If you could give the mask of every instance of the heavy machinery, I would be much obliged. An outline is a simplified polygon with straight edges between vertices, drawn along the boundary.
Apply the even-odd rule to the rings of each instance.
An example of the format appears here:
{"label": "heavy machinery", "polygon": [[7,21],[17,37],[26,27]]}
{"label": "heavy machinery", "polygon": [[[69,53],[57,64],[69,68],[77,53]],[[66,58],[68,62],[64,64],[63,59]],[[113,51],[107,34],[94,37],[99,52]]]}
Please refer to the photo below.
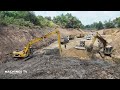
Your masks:
{"label": "heavy machinery", "polygon": [[88,36],[87,35],[86,40],[91,40],[91,38],[92,37]]}
{"label": "heavy machinery", "polygon": [[[90,47],[87,48],[87,51],[91,52],[93,50],[93,46],[97,38],[99,40],[99,53],[100,53],[101,57],[104,57],[103,54],[108,56],[111,56],[113,47],[111,45],[108,45],[108,42],[97,32],[97,34],[94,37],[91,44]],[[104,53],[102,54],[102,53]]]}
{"label": "heavy machinery", "polygon": [[27,44],[22,51],[13,51],[12,56],[12,57],[17,58],[24,58],[29,57],[32,53],[31,46],[36,43],[50,37],[51,35],[56,34],[57,34],[59,47],[60,56],[61,54],[61,50],[62,52],[60,41],[61,43],[60,39],[61,39],[59,30],[54,30],[56,31],[53,31],[39,38],[36,38],[27,43]]}
{"label": "heavy machinery", "polygon": [[77,36],[75,37],[79,38],[83,38],[85,36],[85,32],[83,30],[79,29],[77,29],[81,32],[75,35]]}
{"label": "heavy machinery", "polygon": [[81,38],[84,37],[84,34],[82,33],[76,35],[77,38]]}
{"label": "heavy machinery", "polygon": [[76,45],[75,48],[81,50],[85,50],[85,40],[81,40],[80,43],[80,45]]}
{"label": "heavy machinery", "polygon": [[73,35],[69,35],[69,40],[73,40],[75,36]]}
{"label": "heavy machinery", "polygon": [[65,36],[61,38],[61,44],[65,44],[69,42],[69,37],[67,36]]}

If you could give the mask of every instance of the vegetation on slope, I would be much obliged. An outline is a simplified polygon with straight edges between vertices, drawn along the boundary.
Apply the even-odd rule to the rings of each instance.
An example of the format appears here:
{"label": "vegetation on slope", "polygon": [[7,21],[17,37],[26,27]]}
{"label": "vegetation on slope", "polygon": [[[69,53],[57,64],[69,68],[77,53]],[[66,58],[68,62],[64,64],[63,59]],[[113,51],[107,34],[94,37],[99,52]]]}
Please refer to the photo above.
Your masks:
{"label": "vegetation on slope", "polygon": [[84,29],[94,29],[98,30],[103,29],[116,28],[120,28],[120,17],[119,17],[115,19],[111,21],[112,20],[104,21],[104,23],[100,22],[102,21],[96,22],[92,23],[94,24],[84,26]]}
{"label": "vegetation on slope", "polygon": [[118,27],[119,29],[120,25],[120,17],[118,17],[115,19],[111,21],[112,20],[104,21],[104,23],[100,22],[102,21],[96,22],[92,23],[94,24],[87,25],[83,25],[81,21],[76,17],[69,13],[65,14],[65,15],[63,14],[53,17],[53,19],[49,16],[50,17],[45,17],[38,15],[40,16],[36,16],[34,12],[32,11],[0,11],[0,25],[9,25],[11,24],[21,26],[31,27],[36,26],[43,27],[41,28],[48,27],[57,27],[59,26],[63,28],[72,28],[76,29],[77,28],[86,29],[90,29],[90,30],[94,29],[96,30],[105,29]]}

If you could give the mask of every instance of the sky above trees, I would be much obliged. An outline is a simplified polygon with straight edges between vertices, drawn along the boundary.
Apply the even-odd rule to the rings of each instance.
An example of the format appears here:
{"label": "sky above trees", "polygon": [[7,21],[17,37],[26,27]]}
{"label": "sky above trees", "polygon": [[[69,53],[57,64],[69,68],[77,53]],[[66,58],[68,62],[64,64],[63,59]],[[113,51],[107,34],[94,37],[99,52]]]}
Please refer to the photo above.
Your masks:
{"label": "sky above trees", "polygon": [[100,22],[98,21],[105,22],[103,21],[111,19],[112,20],[116,18],[116,17],[120,17],[120,11],[34,11],[36,15],[49,16],[51,16],[53,19],[54,16],[61,15],[63,12],[63,14],[70,13],[74,16],[75,16],[85,25],[92,24],[94,22]]}

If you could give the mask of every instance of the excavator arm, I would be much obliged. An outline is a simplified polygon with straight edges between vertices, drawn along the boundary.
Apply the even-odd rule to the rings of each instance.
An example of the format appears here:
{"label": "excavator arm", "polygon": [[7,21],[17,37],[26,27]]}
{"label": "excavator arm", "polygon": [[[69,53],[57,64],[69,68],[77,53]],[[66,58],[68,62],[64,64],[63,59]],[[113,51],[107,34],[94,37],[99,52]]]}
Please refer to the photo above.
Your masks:
{"label": "excavator arm", "polygon": [[60,39],[61,39],[59,30],[55,30],[55,31],[49,33],[39,38],[36,38],[32,40],[29,42],[28,43],[26,46],[27,47],[23,47],[25,48],[21,51],[14,51],[13,53],[13,57],[15,57],[20,58],[20,57],[24,58],[29,56],[30,54],[30,48],[33,44],[45,39],[45,38],[49,38],[51,35],[56,34],[57,34],[58,40],[58,42],[60,54],[61,56],[61,50],[62,52],[61,45],[60,41],[61,43]]}
{"label": "excavator arm", "polygon": [[[95,35],[91,44],[90,47],[87,48],[87,51],[91,52],[93,50],[93,46],[96,40],[96,39],[101,40],[99,41],[103,44],[101,49],[101,47],[98,48],[100,49],[99,52],[102,58],[104,57],[105,54],[106,55],[111,56],[113,47],[110,45],[108,45],[108,43],[97,31],[97,34]],[[102,53],[104,54],[103,56]]]}
{"label": "excavator arm", "polygon": [[93,48],[94,42],[95,44],[96,39],[97,39],[101,40],[99,41],[103,43],[103,47],[104,49],[107,45],[107,41],[97,32],[95,36],[93,38],[92,43],[91,43],[89,48],[86,49],[90,52],[91,52]]}

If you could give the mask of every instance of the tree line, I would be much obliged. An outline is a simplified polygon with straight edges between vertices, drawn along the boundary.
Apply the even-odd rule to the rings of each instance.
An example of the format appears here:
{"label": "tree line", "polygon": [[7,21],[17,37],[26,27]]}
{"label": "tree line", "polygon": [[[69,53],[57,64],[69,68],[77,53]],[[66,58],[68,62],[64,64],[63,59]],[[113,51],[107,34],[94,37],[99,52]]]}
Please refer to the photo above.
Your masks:
{"label": "tree line", "polygon": [[59,25],[64,28],[82,28],[83,25],[79,19],[74,16],[71,15],[73,14],[68,13],[64,15],[62,14],[59,16],[57,16],[53,18],[53,22]]}
{"label": "tree line", "polygon": [[11,24],[21,26],[31,27],[35,26],[46,27],[54,27],[55,25],[53,22],[46,17],[40,16],[36,16],[34,12],[32,11],[0,11],[0,24],[3,25],[10,25]]}
{"label": "tree line", "polygon": [[94,24],[87,25],[83,25],[81,21],[76,17],[69,13],[65,14],[65,15],[63,14],[53,17],[53,19],[50,17],[45,17],[38,15],[40,16],[36,16],[34,12],[32,11],[0,11],[0,25],[8,25],[12,24],[20,26],[32,27],[33,26],[39,26],[43,28],[44,27],[54,27],[59,26],[63,28],[74,28],[89,29],[93,29],[91,30],[95,29],[98,30],[106,28],[113,28],[118,27],[119,29],[120,25],[120,17],[118,17],[115,19],[111,21],[112,20],[106,21],[103,23],[101,21],[97,22],[92,23]]}
{"label": "tree line", "polygon": [[112,20],[104,21],[104,23],[100,22],[102,21],[96,22],[95,22],[92,24],[84,26],[84,29],[89,29],[93,30],[94,29],[98,30],[103,29],[116,28],[120,28],[120,17],[119,17],[115,19],[111,21]]}

